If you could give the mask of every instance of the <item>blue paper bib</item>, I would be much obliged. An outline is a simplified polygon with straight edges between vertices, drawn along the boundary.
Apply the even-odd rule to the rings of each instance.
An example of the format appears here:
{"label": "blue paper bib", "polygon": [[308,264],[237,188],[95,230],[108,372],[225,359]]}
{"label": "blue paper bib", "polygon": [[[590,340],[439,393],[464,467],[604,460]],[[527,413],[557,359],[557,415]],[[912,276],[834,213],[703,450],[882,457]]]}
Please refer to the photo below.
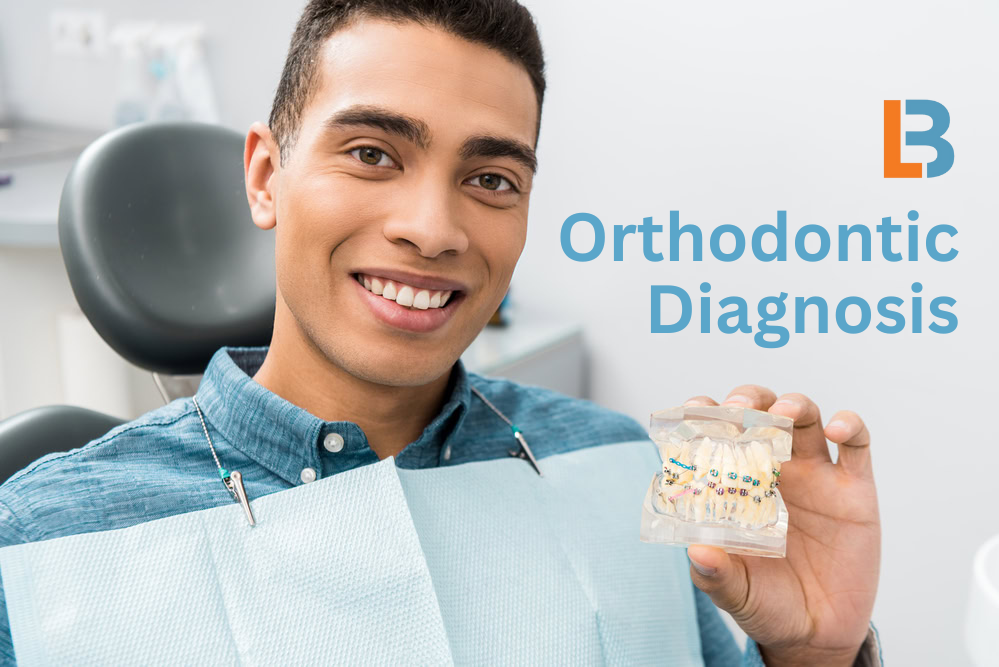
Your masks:
{"label": "blue paper bib", "polygon": [[400,470],[391,459],[251,501],[258,526],[250,528],[238,504],[179,515],[117,530],[78,535],[0,549],[0,563],[18,664],[331,664],[702,664],[694,599],[684,550],[638,541],[642,497],[659,461],[654,446],[645,441],[589,448],[542,459],[543,478],[520,459],[494,460],[426,470]]}

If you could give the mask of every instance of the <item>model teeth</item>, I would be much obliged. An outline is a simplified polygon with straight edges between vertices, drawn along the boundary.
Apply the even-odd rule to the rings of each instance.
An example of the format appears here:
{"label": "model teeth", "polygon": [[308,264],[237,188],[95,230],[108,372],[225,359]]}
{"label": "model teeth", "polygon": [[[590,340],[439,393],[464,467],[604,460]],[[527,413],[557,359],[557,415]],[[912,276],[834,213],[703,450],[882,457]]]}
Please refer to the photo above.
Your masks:
{"label": "model teeth", "polygon": [[381,279],[365,275],[360,275],[356,278],[367,290],[386,299],[393,301],[402,306],[423,310],[441,308],[445,306],[452,295],[452,290],[441,290],[437,291],[417,288],[395,281]]}
{"label": "model teeth", "polygon": [[742,444],[713,441],[707,437],[695,442],[671,440],[660,445],[664,461],[659,490],[667,512],[683,519],[701,522],[735,523],[744,527],[755,528],[773,524],[777,519],[777,477],[774,473],[780,466],[769,446],[758,441]]}

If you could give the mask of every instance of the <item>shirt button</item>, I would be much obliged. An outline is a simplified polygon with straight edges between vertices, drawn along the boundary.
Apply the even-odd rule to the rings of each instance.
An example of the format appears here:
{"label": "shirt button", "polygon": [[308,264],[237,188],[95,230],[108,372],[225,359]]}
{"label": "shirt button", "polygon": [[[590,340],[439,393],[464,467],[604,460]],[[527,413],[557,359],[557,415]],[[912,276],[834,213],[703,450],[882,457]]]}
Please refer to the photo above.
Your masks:
{"label": "shirt button", "polygon": [[312,467],[307,467],[302,470],[300,474],[300,478],[303,483],[308,483],[312,482],[316,480],[316,472]]}
{"label": "shirt button", "polygon": [[446,446],[446,447],[443,454],[443,457],[445,461],[449,461],[451,457],[451,448],[450,444]]}
{"label": "shirt button", "polygon": [[337,433],[329,433],[324,439],[324,446],[327,451],[334,453],[340,452],[344,447],[345,442],[343,436]]}

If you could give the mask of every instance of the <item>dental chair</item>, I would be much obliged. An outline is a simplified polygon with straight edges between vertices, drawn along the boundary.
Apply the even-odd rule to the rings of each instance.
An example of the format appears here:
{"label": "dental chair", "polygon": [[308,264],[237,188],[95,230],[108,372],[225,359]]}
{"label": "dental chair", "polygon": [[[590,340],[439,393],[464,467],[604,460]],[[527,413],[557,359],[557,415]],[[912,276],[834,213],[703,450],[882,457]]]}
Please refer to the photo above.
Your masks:
{"label": "dental chair", "polygon": [[[59,240],[71,287],[82,311],[105,342],[127,361],[151,372],[165,402],[194,394],[209,360],[219,347],[268,345],[273,327],[275,297],[274,234],[257,228],[251,220],[244,187],[242,135],[220,126],[191,123],[140,123],[104,134],[82,152],[66,180],[59,205]],[[41,455],[80,447],[122,422],[114,417],[72,406],[49,406],[30,410],[0,421],[0,483]]]}

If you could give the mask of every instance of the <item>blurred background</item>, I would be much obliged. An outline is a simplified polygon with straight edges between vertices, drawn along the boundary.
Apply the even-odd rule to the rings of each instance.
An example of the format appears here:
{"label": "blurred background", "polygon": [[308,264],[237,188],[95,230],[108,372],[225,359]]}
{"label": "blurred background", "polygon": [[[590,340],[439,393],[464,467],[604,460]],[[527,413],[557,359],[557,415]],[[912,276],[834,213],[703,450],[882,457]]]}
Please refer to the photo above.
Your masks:
{"label": "blurred background", "polygon": [[[999,465],[995,436],[981,429],[997,405],[995,336],[994,257],[999,228],[991,198],[997,176],[998,6],[989,2],[677,3],[530,0],[546,49],[549,77],[527,247],[512,283],[510,325],[489,332],[467,359],[472,367],[584,396],[647,423],[649,413],[702,393],[721,399],[737,384],[753,383],[813,397],[827,418],[840,408],[858,411],[871,429],[884,535],[881,582],[875,614],[889,665],[968,664],[963,635],[974,551],[999,529],[989,501]],[[56,216],[61,182],[81,148],[101,133],[141,116],[167,118],[185,114],[245,132],[251,122],[267,118],[292,29],[304,2],[84,1],[0,1],[0,184],[0,256],[0,418],[49,403],[74,403],[130,419],[163,403],[148,374],[115,357],[79,314],[59,255]],[[610,241],[612,225],[640,224],[647,215],[667,228],[671,209],[707,233],[719,224],[736,224],[747,233],[787,210],[789,236],[806,224],[875,226],[884,216],[906,225],[905,213],[917,209],[922,231],[942,222],[957,227],[955,261],[886,262],[875,244],[872,262],[848,261],[762,263],[749,256],[732,263],[691,261],[685,245],[679,262],[647,263],[634,236],[622,262],[615,262],[609,245],[598,259],[584,264],[566,259],[559,242],[561,223],[581,210],[602,218]],[[650,284],[678,285],[696,299],[702,281],[710,281],[716,318],[720,298],[741,295],[751,307],[767,295],[822,296],[832,305],[851,295],[872,303],[892,294],[910,300],[912,282],[922,282],[924,303],[937,296],[953,296],[960,325],[951,335],[866,332],[793,333],[784,348],[761,349],[748,334],[698,333],[696,309],[690,327],[677,334],[650,334]],[[883,101],[932,98],[948,107],[956,162],[948,175],[928,180],[882,178]],[[929,162],[933,150],[906,146],[903,160]],[[906,117],[903,130],[926,129],[926,118]],[[590,247],[582,225],[572,236],[577,248]],[[791,310],[781,324],[794,326]]]}

